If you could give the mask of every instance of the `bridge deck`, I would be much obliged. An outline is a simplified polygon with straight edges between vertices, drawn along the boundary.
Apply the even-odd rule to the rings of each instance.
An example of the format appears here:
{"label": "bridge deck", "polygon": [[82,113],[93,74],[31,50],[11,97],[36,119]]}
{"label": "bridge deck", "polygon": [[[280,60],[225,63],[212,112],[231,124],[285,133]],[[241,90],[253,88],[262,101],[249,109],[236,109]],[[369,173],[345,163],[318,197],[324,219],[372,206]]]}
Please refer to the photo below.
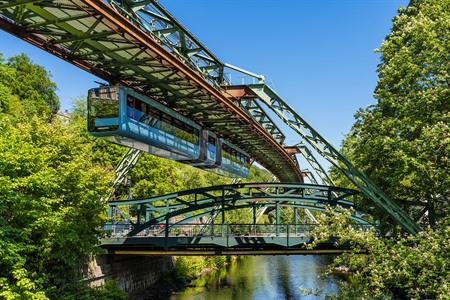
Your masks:
{"label": "bridge deck", "polygon": [[292,236],[288,237],[284,236],[222,236],[170,237],[136,237],[106,238],[102,240],[101,247],[108,250],[109,254],[122,255],[274,255],[315,254],[337,254],[348,252],[348,248],[337,247],[331,242],[327,243],[323,243],[312,249],[308,249],[307,245],[311,240],[307,237],[296,237]]}
{"label": "bridge deck", "polygon": [[[349,251],[349,247],[336,246],[334,239],[323,242],[311,249],[307,246],[313,241],[311,231],[316,226],[312,224],[208,224],[186,224],[167,227],[162,223],[136,235],[129,236],[132,225],[119,224],[105,227],[109,236],[101,239],[101,247],[108,250],[110,254],[125,255],[269,255],[304,254],[337,254]],[[362,225],[353,225],[363,229],[368,229],[372,226]]]}

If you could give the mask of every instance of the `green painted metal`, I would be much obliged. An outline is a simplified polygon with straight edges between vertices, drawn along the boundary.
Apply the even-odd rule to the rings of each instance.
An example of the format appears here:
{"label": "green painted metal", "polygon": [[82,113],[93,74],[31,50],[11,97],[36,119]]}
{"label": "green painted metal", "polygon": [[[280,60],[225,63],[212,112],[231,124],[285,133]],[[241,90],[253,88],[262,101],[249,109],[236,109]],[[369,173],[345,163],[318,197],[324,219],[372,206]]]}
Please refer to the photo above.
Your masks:
{"label": "green painted metal", "polygon": [[252,100],[248,99],[239,99],[239,105],[249,112],[251,116],[261,124],[280,144],[284,144],[285,136],[276,124],[272,119],[258,103]]}
{"label": "green painted metal", "polygon": [[379,188],[362,172],[354,167],[352,163],[337,150],[310,125],[276,93],[268,86],[264,84],[248,85],[262,102],[266,104],[275,113],[289,126],[302,137],[304,141],[314,148],[317,152],[325,158],[347,177],[370,199],[378,206],[383,209],[400,225],[408,232],[412,234],[416,233],[421,230],[416,223],[405,213],[403,209],[392,200]]}
{"label": "green painted metal", "polygon": [[[334,206],[338,205],[347,208],[354,207],[353,202],[348,200],[357,193],[353,190],[320,185],[282,183],[245,183],[240,184],[217,186],[190,190],[144,199],[133,199],[109,202],[109,206],[118,209],[122,206],[138,206],[150,208],[154,215],[151,219],[146,219],[144,223],[135,225],[130,235],[135,235],[153,225],[165,222],[169,226],[204,216],[218,215],[218,213],[236,209],[277,206],[278,208],[288,206],[316,210],[324,210],[327,205]],[[362,216],[361,212],[356,212],[354,218],[360,223],[369,223],[360,216]],[[280,224],[280,217],[278,213],[277,224]],[[142,209],[143,215],[146,209]]]}
{"label": "green painted metal", "polygon": [[[236,254],[241,254],[252,249],[252,254],[275,254],[281,249],[293,251],[300,250],[306,250],[307,246],[312,240],[311,232],[317,224],[283,224],[279,225],[261,224],[235,224],[209,225],[208,231],[204,231],[201,224],[183,224],[174,226],[163,232],[156,229],[151,229],[136,237],[122,236],[114,236],[104,237],[101,241],[101,247],[105,248],[112,253],[123,250],[122,254],[134,254],[133,251],[151,251],[146,254],[161,255],[173,252],[186,250],[203,254],[201,251],[213,250],[213,255],[221,255],[223,251],[237,251]],[[336,247],[335,240],[331,239],[318,245],[316,250],[321,249],[349,249],[344,246]],[[370,230],[374,228],[370,225],[354,225],[354,227],[364,230]]]}
{"label": "green painted metal", "polygon": [[102,201],[108,201],[120,185],[123,184],[129,175],[132,169],[137,163],[144,152],[140,150],[131,148],[127,152],[122,159],[118,165],[115,170],[115,176],[111,185],[104,197],[103,196]]}
{"label": "green painted metal", "polygon": [[335,185],[325,170],[315,157],[309,148],[303,143],[298,143],[300,144],[296,145],[299,150],[299,151],[306,160],[313,170],[319,177],[322,181],[322,183],[326,185],[330,185],[334,186]]}
{"label": "green painted metal", "polygon": [[211,83],[218,86],[224,83],[224,64],[186,28],[159,3],[154,0],[141,1],[131,0],[109,0],[108,2],[115,7],[124,15],[134,23],[148,33],[155,37],[169,49],[171,53],[181,58],[208,78]]}
{"label": "green painted metal", "polygon": [[[251,208],[254,206],[258,207],[262,207],[275,208],[275,202],[271,202],[257,203],[235,205],[227,207],[225,205],[225,209],[221,209],[221,207],[213,208],[216,212],[222,211],[221,212],[231,211],[241,209]],[[306,210],[316,211],[321,212],[325,212],[325,206],[322,205],[318,206],[315,202],[308,204],[295,204],[295,202],[288,203],[284,202],[280,204],[280,207],[288,207]],[[193,221],[195,222],[200,218],[209,214],[211,212],[205,209],[204,211],[196,214],[191,213],[184,218],[178,221],[171,224],[173,226],[179,224],[188,224]],[[360,211],[356,211],[351,217],[356,224],[373,226],[374,225],[363,218],[367,215]],[[153,219],[157,221],[157,216]],[[158,219],[163,219],[166,217],[162,217]],[[202,224],[202,226],[209,224]],[[311,223],[316,224],[317,222]]]}

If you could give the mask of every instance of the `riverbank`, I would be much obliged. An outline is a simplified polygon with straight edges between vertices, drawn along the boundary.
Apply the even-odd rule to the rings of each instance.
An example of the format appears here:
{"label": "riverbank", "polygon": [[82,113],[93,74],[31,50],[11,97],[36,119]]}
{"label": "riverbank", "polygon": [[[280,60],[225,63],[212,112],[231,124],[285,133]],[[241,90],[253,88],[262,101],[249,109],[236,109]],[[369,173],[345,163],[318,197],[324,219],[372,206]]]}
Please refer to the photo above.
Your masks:
{"label": "riverbank", "polygon": [[162,300],[171,299],[171,295],[178,292],[191,288],[197,288],[202,287],[207,284],[206,278],[212,276],[211,273],[224,273],[229,265],[239,258],[235,256],[215,256],[211,257],[189,256],[183,257],[172,257],[173,267],[167,275],[159,280],[150,288],[142,292],[142,291],[130,294],[130,299],[135,300],[144,300],[149,299]]}

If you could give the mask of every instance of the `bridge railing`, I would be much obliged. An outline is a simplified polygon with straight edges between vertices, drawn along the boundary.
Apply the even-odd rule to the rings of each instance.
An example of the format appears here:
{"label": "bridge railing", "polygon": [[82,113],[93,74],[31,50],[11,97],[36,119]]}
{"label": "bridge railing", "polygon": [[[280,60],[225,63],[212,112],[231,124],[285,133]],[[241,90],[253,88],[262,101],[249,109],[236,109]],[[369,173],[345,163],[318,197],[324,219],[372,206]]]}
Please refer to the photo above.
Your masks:
{"label": "bridge railing", "polygon": [[[317,224],[210,224],[199,223],[195,224],[176,224],[172,225],[167,229],[165,224],[156,224],[133,236],[134,237],[232,237],[310,237]],[[133,224],[105,224],[105,234],[109,237],[127,237],[128,233],[133,229]],[[368,230],[375,227],[371,225],[360,224],[356,224],[352,227],[364,230]]]}

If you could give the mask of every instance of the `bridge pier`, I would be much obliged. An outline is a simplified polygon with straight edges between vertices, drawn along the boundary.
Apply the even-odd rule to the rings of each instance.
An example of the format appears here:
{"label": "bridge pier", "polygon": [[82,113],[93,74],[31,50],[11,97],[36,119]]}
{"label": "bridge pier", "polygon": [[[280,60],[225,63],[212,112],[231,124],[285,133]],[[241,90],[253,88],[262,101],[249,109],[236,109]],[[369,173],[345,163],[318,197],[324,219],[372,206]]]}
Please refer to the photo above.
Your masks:
{"label": "bridge pier", "polygon": [[97,287],[102,286],[107,280],[114,280],[117,284],[118,288],[130,295],[141,292],[151,287],[159,281],[162,277],[167,275],[173,267],[172,256],[138,256],[116,255],[108,255],[97,255],[90,258],[83,267],[84,276],[91,287]]}

